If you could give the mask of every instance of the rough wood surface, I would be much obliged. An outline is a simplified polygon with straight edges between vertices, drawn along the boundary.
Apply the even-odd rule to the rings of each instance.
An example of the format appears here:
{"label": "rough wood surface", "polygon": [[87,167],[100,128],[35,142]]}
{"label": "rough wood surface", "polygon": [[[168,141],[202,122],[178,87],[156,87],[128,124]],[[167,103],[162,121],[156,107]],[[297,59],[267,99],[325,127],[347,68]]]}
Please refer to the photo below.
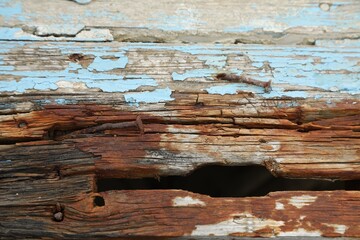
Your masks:
{"label": "rough wood surface", "polygon": [[86,5],[80,5],[75,1],[59,0],[55,1],[33,0],[0,0],[0,7],[0,36],[2,40],[17,40],[94,41],[110,41],[161,42],[204,42],[284,44],[316,44],[316,40],[327,39],[358,39],[360,35],[360,23],[359,19],[360,5],[359,1],[353,0],[330,0],[326,1],[308,0],[286,1],[279,0],[267,1],[225,0],[227,1],[207,0],[185,1],[165,0],[149,2],[126,0],[119,2],[115,0],[82,1],[90,3]]}
{"label": "rough wood surface", "polygon": [[[281,192],[273,193],[265,197],[247,198],[213,198],[183,191],[169,190],[110,191],[99,194],[89,193],[83,193],[88,186],[83,186],[83,190],[79,193],[73,192],[73,196],[54,197],[52,202],[45,204],[38,199],[45,195],[43,191],[35,193],[38,198],[28,198],[21,193],[16,198],[26,198],[27,204],[22,205],[13,203],[1,208],[0,215],[1,219],[0,230],[2,237],[55,238],[114,238],[134,236],[141,237],[170,237],[187,236],[191,238],[208,236],[255,237],[283,237],[287,236],[328,237],[358,237],[360,233],[359,220],[360,193],[356,191],[310,192]],[[63,209],[64,219],[60,222],[54,221],[52,210],[56,204],[58,200]],[[50,182],[42,185],[49,187],[61,187],[62,184],[79,183],[75,178],[64,178],[56,185]],[[93,202],[96,196],[104,198],[105,206],[96,206]]]}
{"label": "rough wood surface", "polygon": [[[1,159],[18,162],[26,167],[28,163],[21,160],[23,155],[31,149],[51,147],[56,156],[61,156],[64,166],[76,160],[63,149],[76,149],[76,154],[86,153],[96,158],[95,165],[98,173],[111,177],[139,177],[163,175],[183,175],[202,165],[211,163],[235,165],[263,164],[275,175],[290,177],[338,179],[359,179],[359,148],[360,110],[359,91],[359,48],[340,48],[335,51],[331,48],[298,47],[226,46],[203,46],[136,44],[103,44],[101,48],[95,44],[65,44],[11,43],[3,42],[1,86],[2,95],[0,132],[0,141],[5,144]],[[258,81],[266,82],[271,79],[271,91],[252,84],[231,82],[215,77],[221,71],[254,78]],[[135,120],[139,117],[141,126]],[[28,158],[37,158],[34,154]]]}
{"label": "rough wood surface", "polygon": [[[309,0],[287,1],[177,1],[134,1],[76,0],[72,1],[0,0],[0,118],[0,239],[95,239],[147,239],[181,237],[187,239],[237,237],[360,237],[360,191],[311,191],[277,192],[261,197],[231,198],[216,198],[178,190],[126,190],[98,191],[98,179],[157,177],[169,175],[184,175],[202,166],[212,164],[233,166],[238,165],[262,165],[278,177],[334,179],[360,179],[360,34],[360,1],[333,0],[324,2]],[[143,44],[120,43],[116,41],[171,43],[167,44]],[[228,43],[258,43],[279,45],[233,45]],[[218,43],[193,45],[179,44],[189,42]],[[316,45],[312,46],[292,46],[283,44]]]}

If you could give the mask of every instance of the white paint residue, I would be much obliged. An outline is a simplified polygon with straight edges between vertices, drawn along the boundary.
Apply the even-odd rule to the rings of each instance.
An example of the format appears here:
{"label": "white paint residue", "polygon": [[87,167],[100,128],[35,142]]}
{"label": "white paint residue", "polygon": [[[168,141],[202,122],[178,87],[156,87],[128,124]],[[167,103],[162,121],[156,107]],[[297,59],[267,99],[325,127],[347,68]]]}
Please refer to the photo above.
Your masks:
{"label": "white paint residue", "polygon": [[274,229],[284,225],[284,221],[276,221],[271,219],[267,219],[257,218],[249,214],[240,214],[228,220],[214,224],[204,225],[197,225],[195,230],[191,234],[191,236],[226,236],[235,233],[250,233],[266,228],[270,228]]}
{"label": "white paint residue", "polygon": [[192,198],[191,196],[188,196],[184,197],[177,197],[173,199],[173,206],[179,207],[192,206],[206,206],[206,204],[202,201],[198,199]]}
{"label": "white paint residue", "polygon": [[267,150],[270,151],[274,152],[279,150],[281,146],[281,143],[278,141],[272,141],[267,143],[273,148],[271,150]]}
{"label": "white paint residue", "polygon": [[319,231],[308,231],[302,228],[300,228],[298,229],[293,231],[287,232],[282,232],[277,235],[278,236],[284,236],[288,237],[289,236],[294,237],[292,236],[313,237],[317,237],[322,235],[323,234]]}
{"label": "white paint residue", "polygon": [[324,225],[331,227],[335,228],[334,229],[334,232],[337,233],[341,234],[343,235],[349,227],[348,227],[345,225],[336,224],[332,224],[324,223]]}
{"label": "white paint residue", "polygon": [[281,202],[276,202],[275,209],[278,210],[284,210],[284,204],[280,203]]}
{"label": "white paint residue", "polygon": [[317,196],[303,195],[299,196],[294,196],[289,199],[289,204],[293,205],[294,206],[299,209],[305,206],[309,205],[314,202],[317,198]]}
{"label": "white paint residue", "polygon": [[60,80],[62,81],[57,81],[56,84],[59,88],[62,88],[62,91],[65,92],[75,92],[81,89],[83,90],[88,89],[88,88],[85,83],[81,82],[72,82],[66,81]]}

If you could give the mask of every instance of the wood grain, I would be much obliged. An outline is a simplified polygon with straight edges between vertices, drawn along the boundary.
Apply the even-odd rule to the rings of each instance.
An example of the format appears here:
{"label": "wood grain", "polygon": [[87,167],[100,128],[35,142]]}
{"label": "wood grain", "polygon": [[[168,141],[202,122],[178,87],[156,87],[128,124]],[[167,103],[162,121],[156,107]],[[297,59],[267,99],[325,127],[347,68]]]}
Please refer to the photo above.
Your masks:
{"label": "wood grain", "polygon": [[[134,178],[184,175],[197,168],[208,164],[229,165],[263,165],[276,176],[296,178],[359,179],[360,145],[359,47],[323,47],[232,45],[193,45],[102,43],[57,43],[9,42],[3,41],[0,55],[0,238],[8,239],[23,238],[73,239],[84,238],[160,238],[175,237],[196,238],[213,236],[222,237],[277,237],[286,236],[359,237],[359,191],[308,192],[304,191],[271,193],[267,196],[248,198],[214,198],[178,190],[124,190],[97,192],[96,178]],[[250,83],[239,83],[216,78],[219,73],[237,74],[263,82],[271,80],[271,92]],[[104,200],[105,206],[98,206],[93,202],[96,197]],[[55,221],[59,210],[62,217]]]}
{"label": "wood grain", "polygon": [[143,1],[137,1],[127,0],[122,2],[101,0],[93,1],[86,5],[78,5],[74,1],[16,0],[12,1],[2,0],[0,4],[0,26],[2,26],[0,38],[4,40],[57,41],[108,41],[145,42],[188,42],[278,44],[298,44],[315,45],[317,40],[330,39],[359,39],[360,30],[359,19],[360,3],[355,0],[330,0],[323,2],[312,0],[285,1],[277,0],[265,2],[260,0],[253,1],[235,0],[218,1],[214,0],[179,1],[171,0],[163,0],[144,4]]}
{"label": "wood grain", "polygon": [[[87,194],[85,198],[68,200],[63,200],[64,218],[60,223],[52,220],[52,206],[21,206],[2,208],[0,214],[2,221],[0,228],[3,237],[29,237],[66,238],[73,239],[81,237],[92,238],[151,237],[160,237],[164,238],[183,236],[191,238],[204,237],[273,237],[296,236],[319,237],[358,237],[360,233],[358,222],[360,221],[359,217],[360,195],[358,191],[308,192],[282,192],[272,193],[265,197],[247,198],[212,198],[205,196],[177,190],[135,190],[130,191],[111,191],[98,194]],[[96,196],[104,198],[105,206],[96,206],[93,202]]]}
{"label": "wood grain", "polygon": [[[358,66],[354,64],[360,61],[358,48],[340,48],[336,50],[326,48],[300,47],[273,47],[269,50],[258,46],[201,46],[138,44],[104,44],[101,49],[95,44],[72,44],[70,48],[67,44],[4,43],[2,68],[14,68],[2,72],[2,107],[0,139],[4,145],[3,160],[14,158],[13,152],[21,154],[29,150],[21,145],[45,147],[50,144],[59,155],[65,149],[76,149],[76,154],[84,153],[97,159],[95,163],[98,174],[116,177],[141,177],[163,175],[184,175],[200,166],[212,163],[230,165],[260,164],[266,166],[274,175],[286,177],[340,179],[359,179],[359,120],[360,112]],[[247,83],[236,83],[216,78],[216,72],[241,72],[242,76],[250,76],[258,81],[272,80],[270,93],[263,88]],[[137,117],[141,119],[143,127],[141,132],[136,126],[88,133],[82,129],[108,124],[129,123],[134,124]],[[64,155],[64,162],[76,160],[69,155]],[[11,145],[14,149],[9,150],[5,147]],[[57,143],[47,142],[42,140],[51,140]]]}

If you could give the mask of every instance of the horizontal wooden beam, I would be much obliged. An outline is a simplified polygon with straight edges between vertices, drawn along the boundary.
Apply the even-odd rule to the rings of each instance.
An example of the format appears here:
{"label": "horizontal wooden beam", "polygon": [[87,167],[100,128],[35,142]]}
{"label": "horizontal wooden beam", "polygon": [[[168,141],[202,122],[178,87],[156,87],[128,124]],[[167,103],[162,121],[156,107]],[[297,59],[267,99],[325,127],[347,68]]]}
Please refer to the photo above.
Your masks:
{"label": "horizontal wooden beam", "polygon": [[[130,0],[122,1],[120,5],[116,0],[78,1],[68,1],[64,0],[54,1],[20,0],[9,1],[0,0],[0,40],[58,41],[110,41],[155,42],[173,42],[250,43],[273,44],[303,44],[312,45],[317,44],[317,40],[330,39],[358,39],[360,34],[359,17],[360,3],[355,0],[330,0],[323,2],[312,0],[293,1],[284,3],[280,0],[266,2],[259,0],[249,2],[244,0],[238,1],[234,0],[218,1],[214,0],[206,1],[173,1],[163,0],[145,4],[139,0],[135,2]],[[86,2],[88,5],[79,5],[75,2]]]}
{"label": "horizontal wooden beam", "polygon": [[199,167],[211,164],[224,165],[263,165],[277,177],[336,179],[360,179],[360,128],[359,47],[321,47],[234,45],[197,45],[101,43],[57,43],[9,42],[3,41],[0,55],[0,238],[52,238],[195,237],[222,236],[269,237],[291,236],[360,237],[358,210],[360,191],[309,192],[305,191],[272,193],[264,197],[238,198],[214,198],[184,191],[170,190],[119,190],[98,192],[96,178],[137,178],[187,174]]}
{"label": "horizontal wooden beam", "polygon": [[[98,175],[138,177],[165,175],[183,175],[202,165],[211,163],[235,165],[263,164],[275,175],[289,177],[344,179],[359,179],[359,123],[360,109],[358,75],[359,48],[340,48],[335,50],[326,48],[239,46],[203,46],[136,44],[105,44],[100,48],[95,44],[68,44],[4,43],[2,59],[1,92],[2,98],[0,122],[0,141],[4,144],[16,144],[12,150],[3,149],[3,159],[8,160],[27,151],[28,146],[39,147],[54,146],[54,151],[61,155],[64,147],[94,156]],[[258,83],[271,83],[270,89],[266,89]],[[73,159],[69,154],[62,158],[67,162]]]}
{"label": "horizontal wooden beam", "polygon": [[[56,210],[56,203],[45,208],[40,206],[26,207],[4,208],[0,213],[2,220],[0,228],[3,237],[35,237],[39,236],[51,238],[74,238],[85,237],[92,238],[149,237],[217,237],[289,237],[293,236],[316,237],[356,237],[360,235],[358,208],[360,204],[360,193],[356,191],[310,192],[276,192],[264,197],[244,198],[213,198],[183,191],[171,190],[135,190],[130,191],[111,191],[98,194],[90,194],[86,197],[72,202],[59,202]],[[54,212],[62,213],[60,221],[54,220]]]}

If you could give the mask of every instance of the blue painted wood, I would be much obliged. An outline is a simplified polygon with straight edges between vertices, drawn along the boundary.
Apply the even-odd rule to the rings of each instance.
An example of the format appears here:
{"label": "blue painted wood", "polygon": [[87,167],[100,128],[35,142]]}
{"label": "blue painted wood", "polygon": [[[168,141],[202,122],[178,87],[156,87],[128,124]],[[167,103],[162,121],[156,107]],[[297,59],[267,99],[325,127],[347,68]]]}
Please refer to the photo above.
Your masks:
{"label": "blue painted wood", "polygon": [[[193,92],[206,92],[210,94],[235,94],[240,91],[247,91],[258,95],[263,98],[277,98],[282,97],[319,99],[328,96],[345,94],[358,99],[360,92],[360,48],[356,47],[347,48],[305,47],[286,47],[251,45],[215,45],[211,46],[201,45],[122,44],[90,44],[56,43],[43,44],[22,42],[1,42],[0,69],[0,90],[2,94],[36,92],[49,92],[56,91],[60,93],[75,88],[71,91],[98,91],[123,93],[129,103],[165,101],[171,101],[171,91],[188,91],[190,84]],[[241,83],[235,83],[216,80],[215,75],[222,72],[240,74],[262,81],[272,80],[272,91],[266,93],[262,87]],[[84,66],[79,62],[71,62],[68,57],[74,53],[79,53],[90,58],[88,66]],[[83,86],[77,89],[75,84]],[[40,65],[46,63],[45,67]]]}
{"label": "blue painted wood", "polygon": [[[147,40],[161,39],[165,41],[176,41],[176,39],[166,32],[173,32],[184,36],[181,41],[205,41],[216,42],[216,38],[226,41],[226,36],[231,37],[233,43],[238,37],[240,42],[244,39],[251,42],[262,42],[299,43],[326,38],[354,38],[359,37],[360,29],[360,2],[356,0],[329,0],[325,2],[314,0],[290,1],[285,2],[281,0],[269,1],[256,0],[252,1],[240,0],[228,0],[222,1],[210,0],[205,3],[199,0],[193,1],[160,0],[145,4],[141,1],[123,0],[120,5],[117,0],[77,1],[79,3],[89,3],[85,5],[78,5],[71,1],[64,0],[52,1],[24,0],[0,0],[0,25],[15,29],[2,29],[0,36],[2,40],[36,40],[39,36],[32,35],[30,31],[23,32],[18,26],[36,27],[41,26],[53,26],[52,28],[62,28],[61,26],[82,24],[88,28],[98,28],[111,29],[116,39],[124,40],[128,39]],[[86,37],[99,40],[100,38],[85,36],[80,38],[86,41]],[[53,38],[43,38],[43,40],[56,40]],[[104,37],[107,41],[111,41],[111,37]],[[66,27],[62,33],[66,36]],[[207,36],[208,40],[200,37]],[[61,41],[67,41],[64,37]]]}

